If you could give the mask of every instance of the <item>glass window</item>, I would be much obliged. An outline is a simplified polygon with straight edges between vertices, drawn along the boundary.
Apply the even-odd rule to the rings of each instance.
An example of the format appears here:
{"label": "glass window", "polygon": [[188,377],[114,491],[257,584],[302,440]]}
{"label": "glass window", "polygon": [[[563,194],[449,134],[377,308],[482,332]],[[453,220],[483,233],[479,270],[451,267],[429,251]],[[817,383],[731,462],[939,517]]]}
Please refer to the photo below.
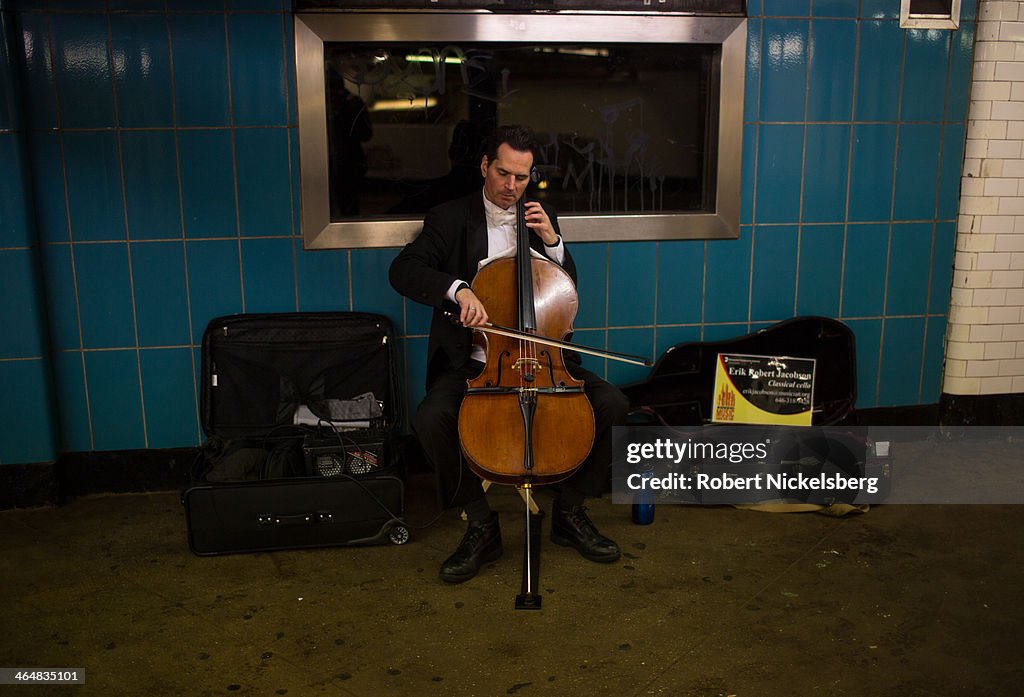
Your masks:
{"label": "glass window", "polygon": [[424,213],[432,206],[480,188],[481,141],[495,125],[522,123],[536,130],[541,149],[532,196],[551,202],[561,214],[595,214],[714,211],[716,139],[712,138],[719,113],[711,79],[721,48],[711,44],[670,45],[572,44],[443,44],[439,43],[361,44],[327,43],[324,47],[331,174],[331,220]]}

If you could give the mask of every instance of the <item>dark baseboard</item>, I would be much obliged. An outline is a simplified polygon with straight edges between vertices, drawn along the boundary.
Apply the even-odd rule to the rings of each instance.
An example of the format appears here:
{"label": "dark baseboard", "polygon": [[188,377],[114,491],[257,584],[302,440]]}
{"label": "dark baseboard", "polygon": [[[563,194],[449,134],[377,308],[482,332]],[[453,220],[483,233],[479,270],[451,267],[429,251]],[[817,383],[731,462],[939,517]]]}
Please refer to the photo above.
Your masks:
{"label": "dark baseboard", "polygon": [[1024,425],[1024,393],[984,395],[955,395],[943,394],[939,404],[940,414],[940,423],[944,426],[1017,426]]}
{"label": "dark baseboard", "polygon": [[[104,493],[133,493],[151,491],[183,491],[190,483],[192,467],[199,448],[175,448],[61,453],[55,463],[0,465],[0,510],[62,504],[80,496]],[[417,472],[431,471],[415,439],[409,436],[399,439],[399,457],[406,471]]]}
{"label": "dark baseboard", "polygon": [[31,507],[64,503],[77,497],[91,494],[178,490],[184,489],[188,484],[191,466],[198,448],[178,448],[91,452],[61,453],[55,463],[15,464],[0,466],[0,509]]}
{"label": "dark baseboard", "polygon": [[849,416],[843,423],[847,425],[866,426],[935,426],[939,425],[940,404],[931,404],[929,405],[917,405],[863,409],[858,409]]}
{"label": "dark baseboard", "polygon": [[942,394],[938,404],[878,408],[857,410],[842,423],[863,426],[988,426],[996,427],[1024,425],[1024,393],[991,395],[958,395]]}
{"label": "dark baseboard", "polygon": [[[13,464],[0,466],[0,510],[65,503],[73,498],[90,494],[182,490],[188,486],[191,468],[198,448],[176,448],[94,452],[62,453],[54,463]],[[843,421],[843,425],[872,426],[999,426],[1024,425],[1024,394],[969,396],[943,394],[938,404],[877,408],[857,410]],[[402,460],[410,472],[430,471],[414,439],[408,436],[400,444]]]}
{"label": "dark baseboard", "polygon": [[197,453],[198,448],[176,448],[172,449],[152,449],[63,453],[58,458],[57,466],[61,501],[79,496],[101,493],[117,493],[174,490],[182,489],[188,485],[191,467]]}
{"label": "dark baseboard", "polygon": [[56,473],[56,463],[45,463],[13,464],[0,466],[0,510],[41,506],[56,504],[59,499],[58,479]]}

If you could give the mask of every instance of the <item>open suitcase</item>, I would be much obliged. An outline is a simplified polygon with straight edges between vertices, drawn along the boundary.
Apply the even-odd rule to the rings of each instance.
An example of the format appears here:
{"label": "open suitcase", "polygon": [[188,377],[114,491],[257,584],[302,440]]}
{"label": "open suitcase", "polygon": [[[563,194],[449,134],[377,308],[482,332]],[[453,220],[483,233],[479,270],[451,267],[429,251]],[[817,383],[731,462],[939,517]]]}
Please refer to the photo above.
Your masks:
{"label": "open suitcase", "polygon": [[202,351],[201,422],[207,438],[193,469],[193,483],[184,493],[190,550],[199,555],[383,543],[403,544],[410,536],[404,521],[404,492],[397,447],[401,397],[397,380],[394,333],[390,321],[382,315],[355,312],[236,314],[212,319],[203,335]]}
{"label": "open suitcase", "polygon": [[[729,463],[702,461],[685,473],[746,478],[758,473],[791,476],[829,474],[872,477],[878,481],[880,490],[872,495],[872,503],[885,498],[891,485],[891,458],[887,443],[876,443],[864,427],[842,425],[854,411],[856,399],[856,364],[854,335],[841,321],[825,317],[807,316],[786,320],[748,335],[716,342],[690,342],[671,347],[660,357],[647,379],[621,388],[630,401],[636,430],[649,432],[633,434],[637,438],[657,438],[659,427],[685,427],[678,432],[682,439],[693,436],[710,443],[747,442],[771,442],[766,457],[757,462]],[[780,438],[771,426],[719,423],[712,420],[716,373],[720,355],[796,357],[815,360],[810,427],[789,427]],[[832,503],[863,503],[850,491],[825,489],[800,498],[800,502],[828,505]],[[688,503],[733,503],[735,492],[687,492]],[[766,488],[744,493],[751,502],[786,500],[794,501],[791,492]]]}

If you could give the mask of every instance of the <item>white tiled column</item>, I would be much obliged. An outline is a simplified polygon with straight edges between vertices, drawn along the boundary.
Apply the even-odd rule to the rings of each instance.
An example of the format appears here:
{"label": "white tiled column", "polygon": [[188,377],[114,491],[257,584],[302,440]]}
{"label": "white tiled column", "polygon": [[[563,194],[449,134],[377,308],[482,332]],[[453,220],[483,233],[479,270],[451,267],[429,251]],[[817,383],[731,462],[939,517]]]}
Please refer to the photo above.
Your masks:
{"label": "white tiled column", "polygon": [[969,115],[948,330],[943,392],[956,395],[980,395],[1024,392],[1024,2],[1012,2],[980,0]]}

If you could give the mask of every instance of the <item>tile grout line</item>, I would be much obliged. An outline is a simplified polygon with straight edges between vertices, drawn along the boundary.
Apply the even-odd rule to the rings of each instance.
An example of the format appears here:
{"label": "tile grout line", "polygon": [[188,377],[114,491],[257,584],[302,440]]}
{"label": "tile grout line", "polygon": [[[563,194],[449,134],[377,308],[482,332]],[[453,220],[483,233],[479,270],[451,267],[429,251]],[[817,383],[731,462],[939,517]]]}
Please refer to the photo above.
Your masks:
{"label": "tile grout line", "polygon": [[[946,155],[946,120],[950,107],[950,75],[955,53],[953,32],[947,38],[947,56],[943,111],[944,122],[939,126],[939,149],[934,198],[933,219],[931,230],[931,238],[924,308],[926,315],[924,321],[924,334],[921,350],[917,400],[920,404],[925,388],[925,369],[928,352],[929,320],[927,314],[932,302],[932,286],[935,273],[934,269],[938,224],[941,203],[944,155]],[[942,380],[945,370],[945,349],[942,347],[943,359],[940,364],[939,377],[940,394]],[[962,175],[962,160],[957,174]],[[971,72],[973,73],[973,59]],[[964,131],[966,137],[966,127]]]}
{"label": "tile grout line", "polygon": [[246,301],[240,207],[237,144],[233,96],[231,66],[231,50],[230,46],[229,13],[227,7],[227,0],[223,0],[222,7],[225,52],[226,60],[226,87],[228,99],[229,123],[231,135],[232,163],[236,236],[239,285],[242,313],[246,313]]}
{"label": "tile grout line", "polygon": [[808,19],[808,37],[806,51],[803,139],[801,158],[801,168],[799,198],[799,205],[797,213],[797,224],[796,257],[794,263],[794,289],[792,307],[793,317],[798,316],[800,279],[801,246],[804,223],[804,203],[806,172],[808,120],[810,109],[810,103],[811,68],[814,20],[812,3],[810,11],[811,15]]}
{"label": "tile grout line", "polygon": [[860,74],[861,22],[857,21],[855,26],[853,80],[849,116],[850,116],[848,136],[846,179],[842,228],[842,238],[840,260],[839,296],[837,310],[837,318],[842,320],[843,316],[844,293],[846,278],[846,256],[849,238],[850,224],[850,203],[852,191],[854,148],[856,125],[856,116],[858,89]]}
{"label": "tile grout line", "polygon": [[[81,303],[78,291],[78,279],[72,218],[70,208],[70,196],[68,182],[66,149],[65,147],[61,106],[60,91],[57,87],[57,81],[55,77],[51,79],[55,111],[55,128],[58,145],[63,186],[64,202],[71,274],[72,290],[74,298],[82,380],[89,444],[90,451],[95,449],[95,443],[89,386],[88,372],[85,356],[84,336],[81,313]],[[56,56],[52,17],[46,13],[46,21],[50,69],[56,73]],[[65,434],[61,433],[61,441]],[[58,420],[60,415],[58,408]]]}
{"label": "tile grout line", "polygon": [[903,32],[902,38],[897,109],[897,123],[893,149],[893,168],[890,185],[891,197],[890,204],[882,302],[882,316],[879,345],[877,355],[877,363],[878,369],[875,379],[875,386],[874,405],[879,407],[881,400],[881,391],[883,383],[883,363],[885,352],[885,343],[889,304],[889,280],[892,258],[892,251],[894,228],[894,218],[897,201],[896,189],[898,176],[901,133],[903,126],[899,121],[902,114],[905,80],[905,67],[907,51],[907,32]]}
{"label": "tile grout line", "polygon": [[168,68],[169,72],[172,124],[174,138],[179,204],[180,242],[184,277],[187,333],[189,360],[192,376],[192,395],[195,418],[195,443],[200,446],[203,441],[203,432],[200,411],[200,395],[202,377],[201,370],[197,372],[195,351],[196,347],[191,299],[191,283],[188,260],[188,246],[185,225],[184,189],[180,147],[180,127],[177,114],[177,100],[174,65],[173,35],[171,29],[170,14],[167,10],[165,2],[164,21],[168,45]]}
{"label": "tile grout line", "polygon": [[291,110],[292,96],[291,83],[288,76],[288,47],[287,24],[283,11],[280,18],[281,30],[282,62],[282,75],[285,92],[285,116],[287,159],[289,178],[288,182],[289,204],[289,227],[291,234],[292,269],[294,293],[294,306],[297,313],[300,309],[299,274],[299,258],[302,252],[304,239],[300,230],[296,230],[295,225],[296,209],[295,192],[294,187],[296,176],[295,168],[297,163],[293,162],[293,152],[291,122]]}
{"label": "tile grout line", "polygon": [[134,351],[136,363],[137,388],[140,401],[141,422],[144,448],[149,448],[148,432],[141,360],[139,345],[138,320],[132,258],[131,238],[126,185],[123,142],[120,127],[119,100],[114,70],[112,24],[109,11],[104,16],[107,32],[107,58],[111,84],[110,86],[113,103],[114,131],[118,157],[118,169],[122,201],[122,214],[125,236],[124,244],[127,266],[132,319],[132,329],[135,342]]}

